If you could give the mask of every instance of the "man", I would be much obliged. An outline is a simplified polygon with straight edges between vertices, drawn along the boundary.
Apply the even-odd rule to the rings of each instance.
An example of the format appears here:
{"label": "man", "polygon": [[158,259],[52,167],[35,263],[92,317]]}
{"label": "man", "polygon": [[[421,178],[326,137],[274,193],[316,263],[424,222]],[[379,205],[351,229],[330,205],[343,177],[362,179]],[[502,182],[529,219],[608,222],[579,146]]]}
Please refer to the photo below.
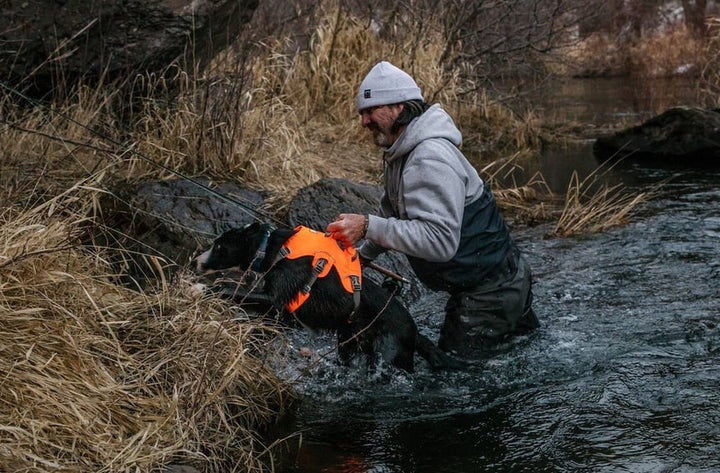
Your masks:
{"label": "man", "polygon": [[384,191],[377,215],[341,214],[326,230],[347,246],[364,239],[358,250],[362,258],[368,262],[389,249],[405,253],[419,280],[434,290],[443,290],[450,293],[439,341],[440,349],[466,355],[475,349],[487,347],[512,335],[529,331],[540,325],[532,309],[531,272],[525,260],[518,251],[491,192],[459,149],[462,137],[450,116],[437,104],[430,106],[425,103],[420,89],[412,77],[384,60],[374,66],[362,82],[357,97],[357,107],[364,127],[371,131],[375,144],[384,148]]}

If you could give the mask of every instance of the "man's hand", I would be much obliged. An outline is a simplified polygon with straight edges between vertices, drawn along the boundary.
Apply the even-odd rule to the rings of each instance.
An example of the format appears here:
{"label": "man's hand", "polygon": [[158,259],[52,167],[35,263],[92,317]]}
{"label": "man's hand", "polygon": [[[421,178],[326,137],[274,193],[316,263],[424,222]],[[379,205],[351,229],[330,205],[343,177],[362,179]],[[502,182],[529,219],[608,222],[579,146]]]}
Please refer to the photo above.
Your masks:
{"label": "man's hand", "polygon": [[349,247],[353,245],[358,241],[364,238],[366,230],[366,222],[367,216],[358,214],[340,214],[336,220],[328,225],[326,230],[332,237],[341,242],[344,246]]}

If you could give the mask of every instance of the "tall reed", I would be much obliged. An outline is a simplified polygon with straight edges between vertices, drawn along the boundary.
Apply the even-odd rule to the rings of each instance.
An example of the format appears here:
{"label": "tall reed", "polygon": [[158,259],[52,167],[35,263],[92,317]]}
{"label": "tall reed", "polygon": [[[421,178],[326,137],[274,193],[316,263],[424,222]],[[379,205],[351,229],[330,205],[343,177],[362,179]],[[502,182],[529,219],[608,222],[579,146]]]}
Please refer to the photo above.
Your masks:
{"label": "tall reed", "polygon": [[581,181],[577,172],[573,172],[568,187],[562,212],[555,225],[551,235],[562,237],[580,234],[597,233],[610,228],[626,224],[629,218],[641,205],[654,197],[660,188],[661,184],[648,191],[638,192],[630,192],[621,184],[610,185],[603,181],[603,176],[610,168],[602,166]]}

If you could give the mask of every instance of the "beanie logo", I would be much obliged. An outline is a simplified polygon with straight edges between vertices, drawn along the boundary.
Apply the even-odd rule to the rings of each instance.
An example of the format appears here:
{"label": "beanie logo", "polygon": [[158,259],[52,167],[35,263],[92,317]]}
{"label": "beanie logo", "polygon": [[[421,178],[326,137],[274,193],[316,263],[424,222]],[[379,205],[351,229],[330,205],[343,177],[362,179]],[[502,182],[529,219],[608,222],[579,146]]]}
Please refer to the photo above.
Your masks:
{"label": "beanie logo", "polygon": [[372,89],[365,89],[364,92],[364,98],[366,99],[370,99],[372,95],[371,90]]}

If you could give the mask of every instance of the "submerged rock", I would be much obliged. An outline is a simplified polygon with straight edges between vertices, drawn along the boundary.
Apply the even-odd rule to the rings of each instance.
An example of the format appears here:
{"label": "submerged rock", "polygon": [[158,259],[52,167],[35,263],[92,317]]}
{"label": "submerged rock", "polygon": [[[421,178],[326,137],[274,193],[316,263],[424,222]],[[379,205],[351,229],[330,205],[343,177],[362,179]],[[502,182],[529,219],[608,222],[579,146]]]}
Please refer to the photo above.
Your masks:
{"label": "submerged rock", "polygon": [[695,166],[708,166],[717,165],[720,154],[720,113],[716,110],[687,107],[678,107],[669,109],[661,114],[641,124],[607,136],[599,137],[593,145],[594,156],[601,161],[627,159],[648,164]]}

